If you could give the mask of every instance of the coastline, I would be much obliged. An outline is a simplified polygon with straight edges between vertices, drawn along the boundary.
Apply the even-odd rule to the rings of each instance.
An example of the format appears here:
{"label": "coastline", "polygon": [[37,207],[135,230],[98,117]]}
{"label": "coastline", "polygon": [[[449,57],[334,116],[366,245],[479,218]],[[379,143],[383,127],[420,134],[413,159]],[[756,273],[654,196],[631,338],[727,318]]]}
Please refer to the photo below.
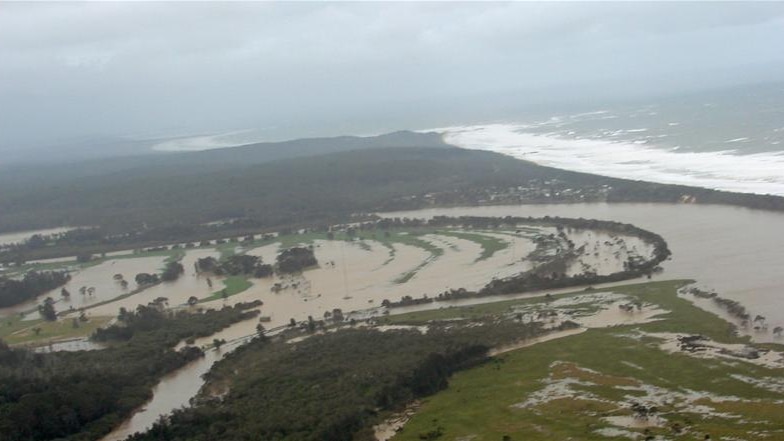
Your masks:
{"label": "coastline", "polygon": [[653,183],[701,188],[726,192],[734,192],[747,194],[784,196],[784,152],[742,154],[737,150],[727,150],[715,152],[684,152],[643,142],[623,142],[605,139],[566,138],[552,135],[526,132],[530,125],[497,123],[447,127],[423,131],[440,133],[447,144],[466,149],[492,151],[547,167],[620,179],[640,180]]}

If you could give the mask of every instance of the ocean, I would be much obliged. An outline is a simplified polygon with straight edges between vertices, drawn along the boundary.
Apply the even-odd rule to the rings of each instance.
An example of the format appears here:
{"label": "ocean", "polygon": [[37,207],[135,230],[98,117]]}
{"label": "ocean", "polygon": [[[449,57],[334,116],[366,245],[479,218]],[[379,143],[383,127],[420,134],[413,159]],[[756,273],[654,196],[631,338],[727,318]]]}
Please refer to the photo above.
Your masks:
{"label": "ocean", "polygon": [[548,166],[620,178],[696,186],[730,191],[784,196],[784,82],[716,91],[709,91],[628,104],[602,105],[587,111],[446,127],[431,129],[443,133],[446,142],[464,148],[493,151]]}

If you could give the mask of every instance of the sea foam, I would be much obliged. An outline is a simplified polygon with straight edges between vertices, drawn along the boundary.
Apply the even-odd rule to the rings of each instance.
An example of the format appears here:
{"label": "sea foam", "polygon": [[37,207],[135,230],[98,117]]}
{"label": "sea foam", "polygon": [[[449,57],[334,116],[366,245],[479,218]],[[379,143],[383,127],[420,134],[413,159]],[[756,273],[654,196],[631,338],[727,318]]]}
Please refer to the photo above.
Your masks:
{"label": "sea foam", "polygon": [[527,126],[523,124],[486,124],[480,125],[446,127],[432,130],[441,133],[447,143],[463,148],[493,151],[547,166],[613,177],[670,184],[678,184],[730,191],[784,196],[784,152],[748,154],[739,154],[734,150],[711,152],[686,152],[671,148],[658,147],[648,144],[605,140],[564,138],[552,135],[526,133]]}

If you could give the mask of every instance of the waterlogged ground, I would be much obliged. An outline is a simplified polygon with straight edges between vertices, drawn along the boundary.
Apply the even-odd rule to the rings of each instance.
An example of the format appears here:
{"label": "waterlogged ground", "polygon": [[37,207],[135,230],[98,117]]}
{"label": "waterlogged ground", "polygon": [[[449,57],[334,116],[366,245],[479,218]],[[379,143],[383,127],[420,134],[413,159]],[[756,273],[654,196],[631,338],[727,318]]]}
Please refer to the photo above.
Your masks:
{"label": "waterlogged ground", "polygon": [[728,323],[677,296],[677,290],[687,281],[671,281],[615,287],[608,292],[580,292],[386,317],[390,323],[422,324],[432,320],[450,320],[453,324],[508,320],[539,320],[554,326],[567,320],[581,325],[573,330],[555,332],[548,338],[521,342],[517,346],[494,351],[492,362],[454,375],[447,390],[418,402],[416,412],[408,412],[402,425],[400,415],[395,416],[396,441],[427,439],[464,440],[535,440],[569,439],[592,440],[619,439],[692,439],[737,440],[784,439],[784,345],[751,346],[747,339],[734,336]]}
{"label": "waterlogged ground", "polygon": [[[404,296],[420,297],[424,295],[433,296],[450,289],[480,289],[492,279],[511,276],[531,269],[534,264],[528,257],[537,248],[532,241],[537,235],[552,234],[555,230],[544,228],[537,232],[498,231],[486,232],[454,230],[435,232],[402,232],[389,238],[355,240],[351,241],[314,239],[310,241],[320,265],[299,275],[252,280],[253,284],[250,288],[225,300],[221,298],[199,305],[205,307],[220,307],[223,303],[245,302],[258,299],[265,302],[261,309],[267,328],[287,325],[292,318],[296,321],[306,320],[310,316],[319,319],[337,307],[345,313],[364,310],[366,314],[382,314],[380,306],[384,300],[397,301]],[[584,261],[597,262],[591,269],[603,274],[622,270],[628,254],[623,247],[638,247],[642,257],[649,257],[650,247],[635,238],[624,237],[618,242],[611,242],[610,236],[602,234],[586,235],[579,233],[573,239],[577,248],[600,243],[602,248],[598,255],[582,256],[574,260],[585,267]],[[254,333],[256,323],[244,323],[225,330],[216,337],[230,340]],[[280,244],[270,244],[246,251],[264,258],[274,255]],[[276,283],[283,288],[278,292],[272,292]],[[559,250],[551,250],[553,258]]]}
{"label": "waterlogged ground", "polygon": [[[65,269],[72,272],[72,279],[65,287],[72,295],[63,299],[59,289],[40,297],[52,296],[57,311],[66,313],[62,320],[71,320],[83,311],[88,319],[105,322],[123,308],[132,310],[138,305],[165,299],[165,305],[171,308],[184,308],[192,295],[199,299],[199,308],[220,308],[225,304],[261,300],[266,327],[285,326],[292,318],[298,321],[307,320],[309,316],[319,319],[336,308],[348,312],[378,308],[384,300],[397,301],[404,296],[434,296],[451,289],[480,289],[492,279],[513,276],[558,256],[567,249],[566,239],[557,236],[555,228],[538,227],[513,230],[412,229],[361,234],[350,238],[341,233],[333,240],[328,240],[325,234],[300,234],[206,247],[137,254],[120,252],[105,256],[98,261],[80,265],[71,259],[64,262],[34,263],[27,268]],[[245,253],[261,257],[264,262],[274,262],[280,250],[295,245],[313,246],[319,265],[300,274],[258,279],[239,277],[224,278],[195,272],[195,263],[200,258]],[[590,231],[568,230],[567,236],[579,253],[567,263],[566,273],[573,274],[589,271],[606,274],[622,270],[624,262],[633,257],[649,258],[651,248],[639,239]],[[3,335],[13,335],[13,342],[49,343],[58,337],[44,323],[45,332],[33,330],[42,326],[36,308],[41,299],[0,311],[6,323]],[[136,273],[159,273],[167,260],[180,260],[186,271],[177,281],[164,283],[141,290],[134,280]],[[255,322],[225,330],[221,338],[231,339],[255,333]],[[82,329],[70,328],[64,337],[71,338],[91,332],[95,327],[86,325]],[[547,245],[538,247],[534,241],[543,236],[551,237]],[[126,288],[117,280],[120,276],[129,283]],[[225,298],[220,294],[225,287],[229,297]]]}

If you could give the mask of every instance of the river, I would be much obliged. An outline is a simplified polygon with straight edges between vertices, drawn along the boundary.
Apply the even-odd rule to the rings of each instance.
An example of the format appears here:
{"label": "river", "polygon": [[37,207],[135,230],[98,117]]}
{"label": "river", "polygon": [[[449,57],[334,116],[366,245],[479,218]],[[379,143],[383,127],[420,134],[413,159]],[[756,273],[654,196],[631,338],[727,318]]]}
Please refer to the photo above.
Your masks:
{"label": "river", "polygon": [[[383,213],[385,217],[427,218],[438,215],[453,216],[545,216],[580,217],[627,222],[663,235],[674,255],[662,264],[664,272],[655,277],[662,279],[688,278],[697,280],[700,285],[716,289],[721,296],[740,301],[753,314],[765,314],[771,326],[784,325],[784,296],[784,276],[781,271],[784,266],[784,235],[780,232],[784,225],[784,214],[726,206],[657,204],[616,204],[595,203],[589,204],[462,207]],[[146,407],[105,438],[104,441],[120,440],[137,431],[146,430],[160,416],[186,405],[203,384],[201,376],[231,348],[224,346],[221,353],[210,351],[207,356],[169,375],[156,386],[153,399]],[[472,302],[495,301],[499,298],[468,299]],[[767,340],[767,336],[755,336],[757,340]],[[221,333],[231,335],[231,328]],[[232,326],[243,327],[244,322]],[[432,304],[421,307],[433,308]]]}

